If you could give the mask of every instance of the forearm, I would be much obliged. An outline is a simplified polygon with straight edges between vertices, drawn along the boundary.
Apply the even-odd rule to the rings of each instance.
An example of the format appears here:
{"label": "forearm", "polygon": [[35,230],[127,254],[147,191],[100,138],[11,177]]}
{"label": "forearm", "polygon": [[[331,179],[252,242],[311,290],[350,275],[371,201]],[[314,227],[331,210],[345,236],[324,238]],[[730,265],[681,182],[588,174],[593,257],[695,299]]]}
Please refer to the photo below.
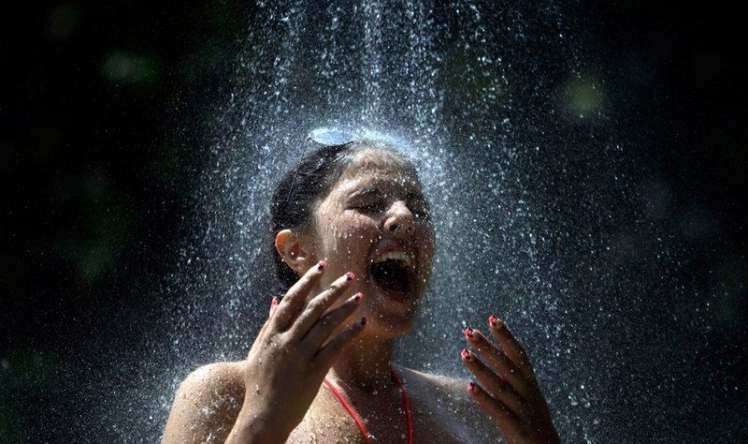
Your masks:
{"label": "forearm", "polygon": [[281,444],[285,443],[291,431],[285,431],[284,428],[274,424],[271,420],[264,418],[260,415],[255,415],[249,414],[242,409],[230,433],[225,442],[227,444]]}

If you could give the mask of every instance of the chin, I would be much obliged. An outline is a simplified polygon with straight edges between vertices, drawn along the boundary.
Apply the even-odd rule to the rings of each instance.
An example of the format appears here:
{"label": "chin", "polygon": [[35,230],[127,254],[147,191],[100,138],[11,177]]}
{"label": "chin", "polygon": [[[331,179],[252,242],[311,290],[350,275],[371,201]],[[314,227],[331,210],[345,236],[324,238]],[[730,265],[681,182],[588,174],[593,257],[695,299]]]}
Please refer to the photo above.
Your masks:
{"label": "chin", "polygon": [[406,335],[413,329],[421,294],[415,288],[410,292],[395,293],[384,291],[376,285],[366,285],[364,292],[368,296],[366,316],[371,325],[367,324],[367,330],[372,333],[381,337],[393,338]]}
{"label": "chin", "polygon": [[404,336],[410,333],[414,325],[415,317],[402,318],[396,319],[377,315],[379,316],[372,316],[371,321],[367,323],[368,336],[374,336],[380,339],[393,339]]}

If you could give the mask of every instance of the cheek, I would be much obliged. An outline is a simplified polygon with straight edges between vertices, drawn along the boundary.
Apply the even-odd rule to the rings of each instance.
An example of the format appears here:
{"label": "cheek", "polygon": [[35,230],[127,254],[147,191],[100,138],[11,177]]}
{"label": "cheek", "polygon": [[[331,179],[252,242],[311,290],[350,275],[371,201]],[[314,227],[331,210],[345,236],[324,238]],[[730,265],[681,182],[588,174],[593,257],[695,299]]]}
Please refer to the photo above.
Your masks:
{"label": "cheek", "polygon": [[343,217],[335,221],[330,227],[330,240],[329,249],[333,252],[339,254],[344,254],[359,255],[366,254],[373,245],[378,242],[380,233],[376,224],[373,220],[360,217],[352,216],[350,217]]}

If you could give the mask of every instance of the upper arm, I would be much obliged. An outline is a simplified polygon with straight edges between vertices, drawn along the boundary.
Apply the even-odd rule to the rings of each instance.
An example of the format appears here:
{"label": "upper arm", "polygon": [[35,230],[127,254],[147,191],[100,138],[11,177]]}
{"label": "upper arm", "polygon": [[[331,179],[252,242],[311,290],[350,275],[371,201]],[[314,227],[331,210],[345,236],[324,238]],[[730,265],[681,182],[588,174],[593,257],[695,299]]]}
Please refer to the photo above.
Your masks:
{"label": "upper arm", "polygon": [[176,394],[162,438],[162,444],[179,443],[201,443],[224,442],[232,428],[243,402],[244,394],[243,383],[232,363],[216,363],[201,367],[190,374],[181,384]]}

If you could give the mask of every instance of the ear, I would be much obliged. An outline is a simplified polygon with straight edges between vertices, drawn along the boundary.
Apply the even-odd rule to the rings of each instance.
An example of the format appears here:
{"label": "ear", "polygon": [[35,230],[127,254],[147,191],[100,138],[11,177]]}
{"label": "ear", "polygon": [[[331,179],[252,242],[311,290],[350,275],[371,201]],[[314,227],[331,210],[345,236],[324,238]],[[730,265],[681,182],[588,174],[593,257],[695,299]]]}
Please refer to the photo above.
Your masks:
{"label": "ear", "polygon": [[304,274],[317,260],[306,244],[305,239],[299,234],[289,229],[285,229],[278,232],[275,238],[275,246],[276,250],[284,262],[299,275]]}

